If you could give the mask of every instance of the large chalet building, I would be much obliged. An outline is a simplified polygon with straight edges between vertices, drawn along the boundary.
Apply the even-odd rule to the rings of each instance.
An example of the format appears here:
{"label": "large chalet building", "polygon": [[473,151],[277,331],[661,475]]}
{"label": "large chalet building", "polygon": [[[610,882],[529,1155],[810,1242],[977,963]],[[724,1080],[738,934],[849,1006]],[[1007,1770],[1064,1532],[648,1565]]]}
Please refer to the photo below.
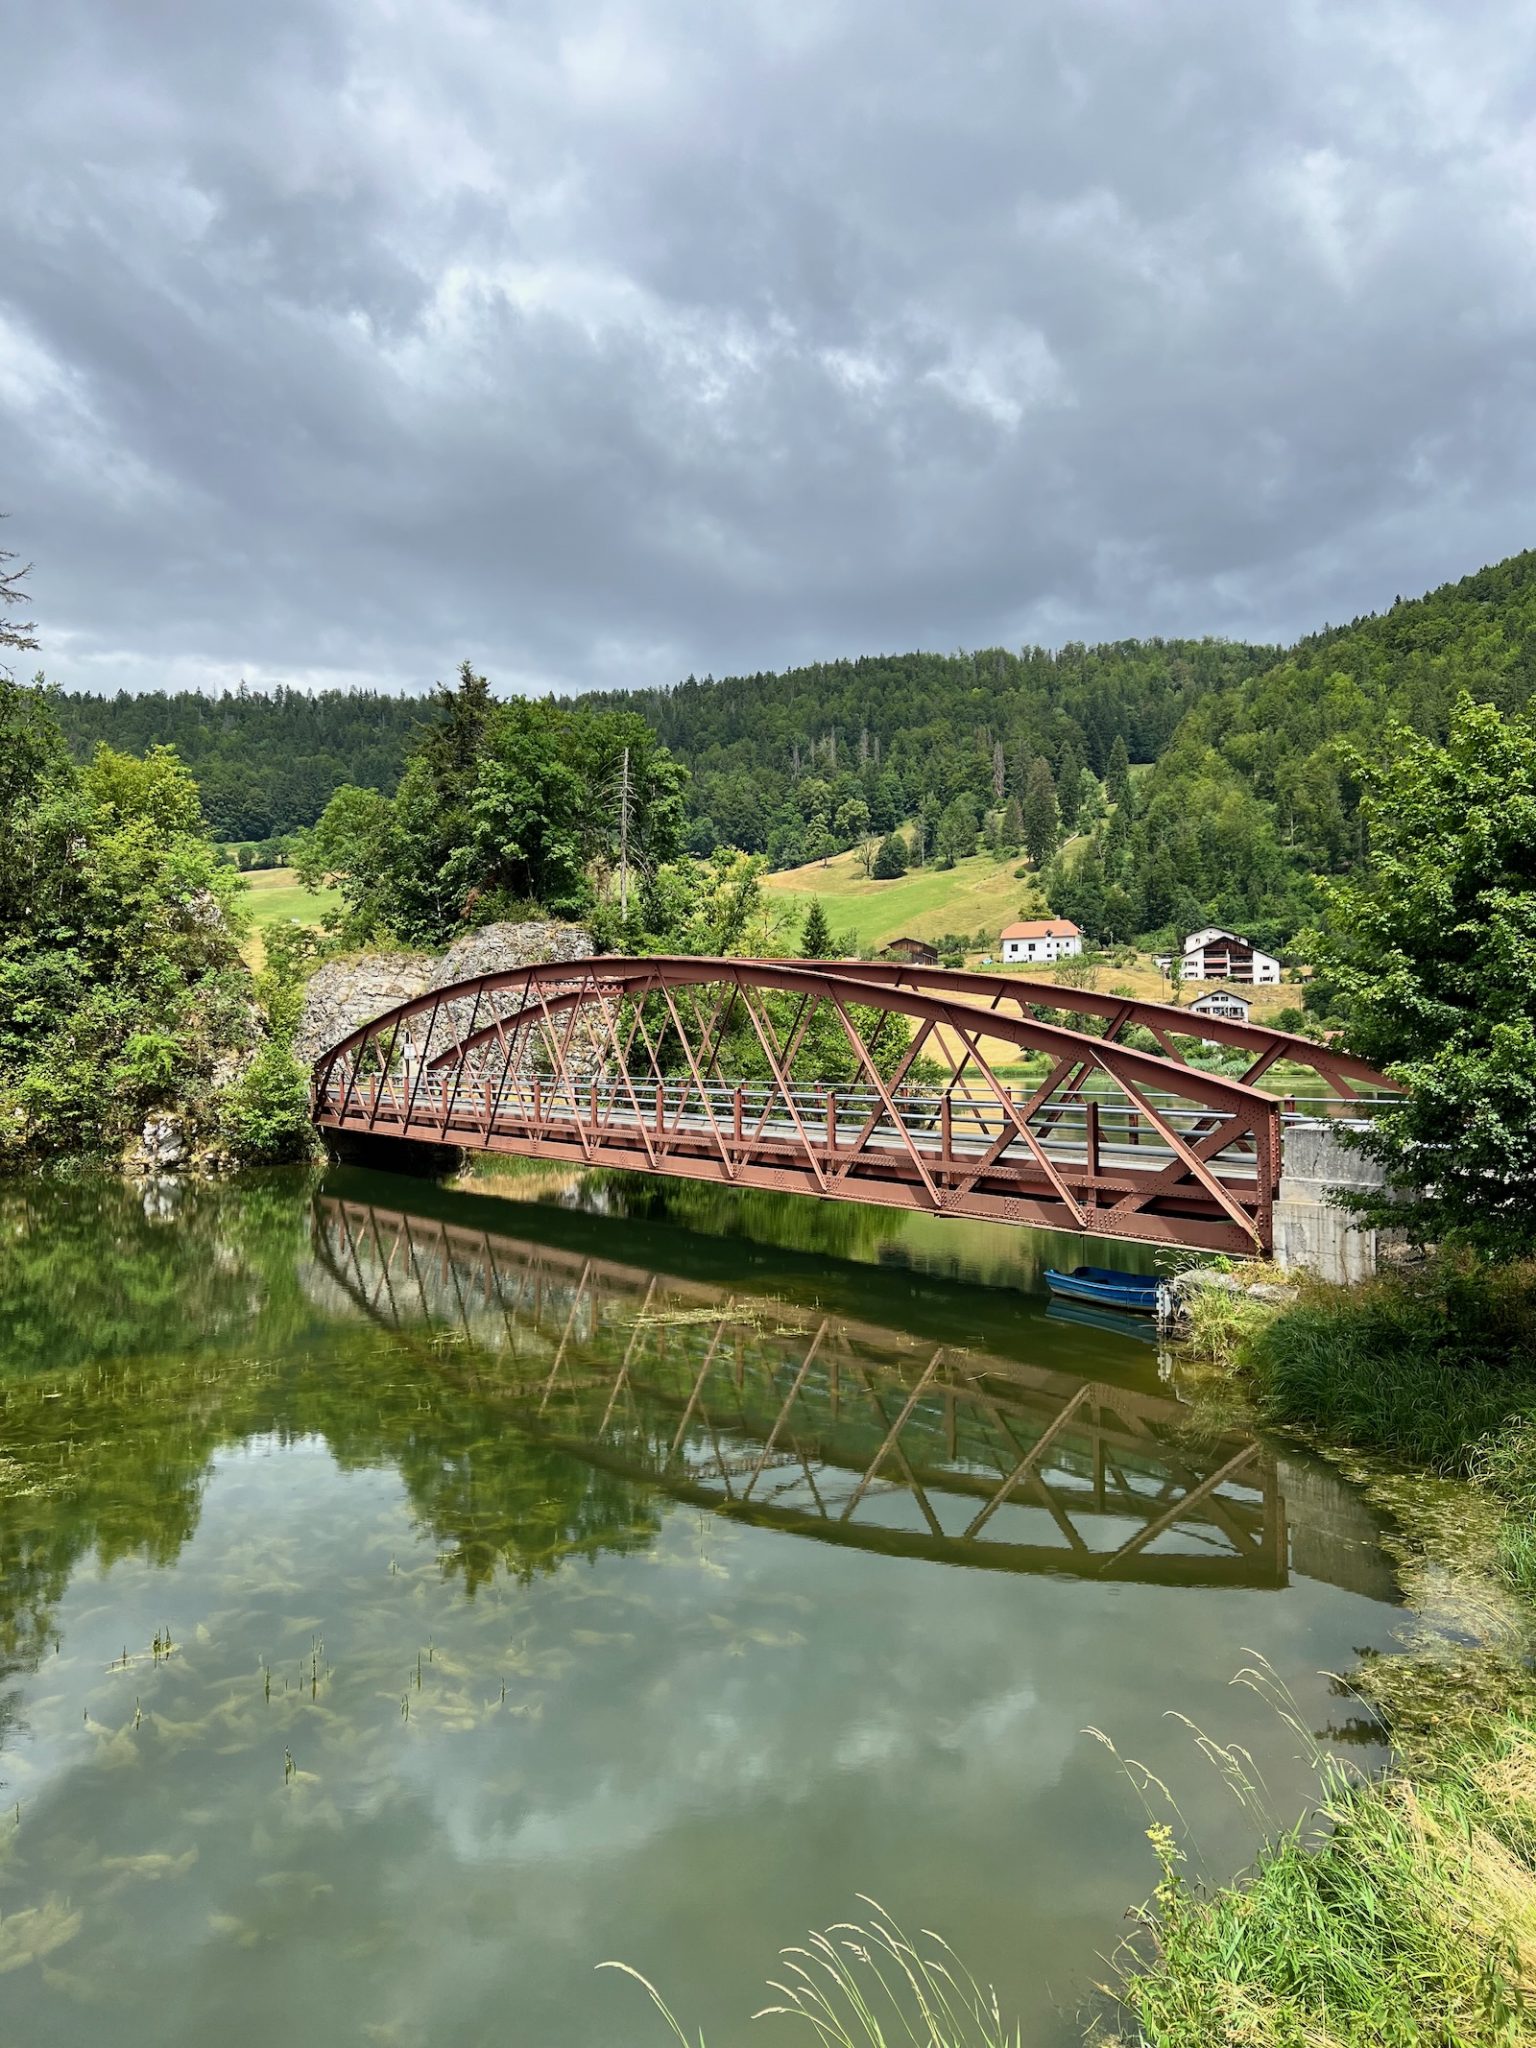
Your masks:
{"label": "large chalet building", "polygon": [[1155,964],[1167,970],[1174,980],[1222,981],[1259,986],[1281,982],[1281,962],[1256,948],[1251,941],[1219,928],[1205,928],[1186,936],[1181,956],[1155,955]]}

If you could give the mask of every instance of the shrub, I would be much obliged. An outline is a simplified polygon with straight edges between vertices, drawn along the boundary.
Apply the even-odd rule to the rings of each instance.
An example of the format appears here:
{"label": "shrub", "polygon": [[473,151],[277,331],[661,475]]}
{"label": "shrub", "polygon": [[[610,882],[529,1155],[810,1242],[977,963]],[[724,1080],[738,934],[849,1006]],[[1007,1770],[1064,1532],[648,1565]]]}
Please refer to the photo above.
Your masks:
{"label": "shrub", "polygon": [[287,1047],[271,1040],[264,1044],[240,1077],[227,1089],[220,1104],[219,1127],[221,1137],[240,1158],[251,1163],[279,1163],[304,1159],[312,1153],[315,1141],[310,1113],[308,1076]]}
{"label": "shrub", "polygon": [[1470,1469],[1479,1444],[1514,1414],[1536,1406],[1536,1261],[1500,1267],[1467,1255],[1443,1254],[1421,1266],[1395,1271],[1350,1289],[1315,1287],[1255,1336],[1248,1359],[1260,1412],[1271,1422],[1301,1426],[1340,1444],[1459,1474]]}

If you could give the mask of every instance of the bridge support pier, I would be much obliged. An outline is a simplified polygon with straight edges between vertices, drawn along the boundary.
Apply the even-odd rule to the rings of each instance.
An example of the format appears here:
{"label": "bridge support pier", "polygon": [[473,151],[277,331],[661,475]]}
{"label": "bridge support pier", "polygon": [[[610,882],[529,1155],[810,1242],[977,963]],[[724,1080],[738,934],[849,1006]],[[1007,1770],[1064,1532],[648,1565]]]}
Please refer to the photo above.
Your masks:
{"label": "bridge support pier", "polygon": [[1273,1213],[1274,1262],[1287,1269],[1304,1270],[1337,1285],[1369,1278],[1376,1273],[1383,1249],[1394,1241],[1391,1235],[1361,1224],[1333,1198],[1336,1191],[1379,1189],[1385,1182],[1378,1162],[1342,1142],[1341,1131],[1362,1129],[1364,1125],[1335,1118],[1287,1124],[1284,1132],[1282,1173]]}

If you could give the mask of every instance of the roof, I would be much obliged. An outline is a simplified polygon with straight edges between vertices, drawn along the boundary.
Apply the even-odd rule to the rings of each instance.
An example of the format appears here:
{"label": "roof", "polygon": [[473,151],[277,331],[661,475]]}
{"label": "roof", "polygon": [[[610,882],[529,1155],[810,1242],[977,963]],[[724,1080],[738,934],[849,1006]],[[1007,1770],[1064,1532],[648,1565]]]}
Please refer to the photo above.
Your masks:
{"label": "roof", "polygon": [[1236,1005],[1246,1010],[1251,1007],[1251,999],[1234,990],[1227,988],[1219,988],[1206,992],[1194,1000],[1190,1007],[1197,1010],[1213,1007]]}
{"label": "roof", "polygon": [[1268,959],[1276,957],[1263,952],[1251,939],[1220,928],[1208,928],[1192,934],[1185,939],[1185,956],[1205,950],[1220,950],[1224,945],[1228,947],[1235,946],[1245,949],[1257,957]]}
{"label": "roof", "polygon": [[1018,921],[1003,928],[999,938],[1003,941],[1037,939],[1055,937],[1081,937],[1081,930],[1073,921],[1062,919]]}

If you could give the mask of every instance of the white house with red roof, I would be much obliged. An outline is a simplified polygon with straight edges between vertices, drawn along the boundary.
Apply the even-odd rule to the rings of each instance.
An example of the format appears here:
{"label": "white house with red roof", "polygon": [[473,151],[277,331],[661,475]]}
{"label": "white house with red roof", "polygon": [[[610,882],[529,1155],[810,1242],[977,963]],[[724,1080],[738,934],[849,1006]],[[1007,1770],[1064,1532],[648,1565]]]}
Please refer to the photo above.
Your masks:
{"label": "white house with red roof", "polygon": [[1000,935],[1001,956],[1004,963],[1043,964],[1082,954],[1083,934],[1074,922],[1065,919],[1020,920],[1004,928]]}

